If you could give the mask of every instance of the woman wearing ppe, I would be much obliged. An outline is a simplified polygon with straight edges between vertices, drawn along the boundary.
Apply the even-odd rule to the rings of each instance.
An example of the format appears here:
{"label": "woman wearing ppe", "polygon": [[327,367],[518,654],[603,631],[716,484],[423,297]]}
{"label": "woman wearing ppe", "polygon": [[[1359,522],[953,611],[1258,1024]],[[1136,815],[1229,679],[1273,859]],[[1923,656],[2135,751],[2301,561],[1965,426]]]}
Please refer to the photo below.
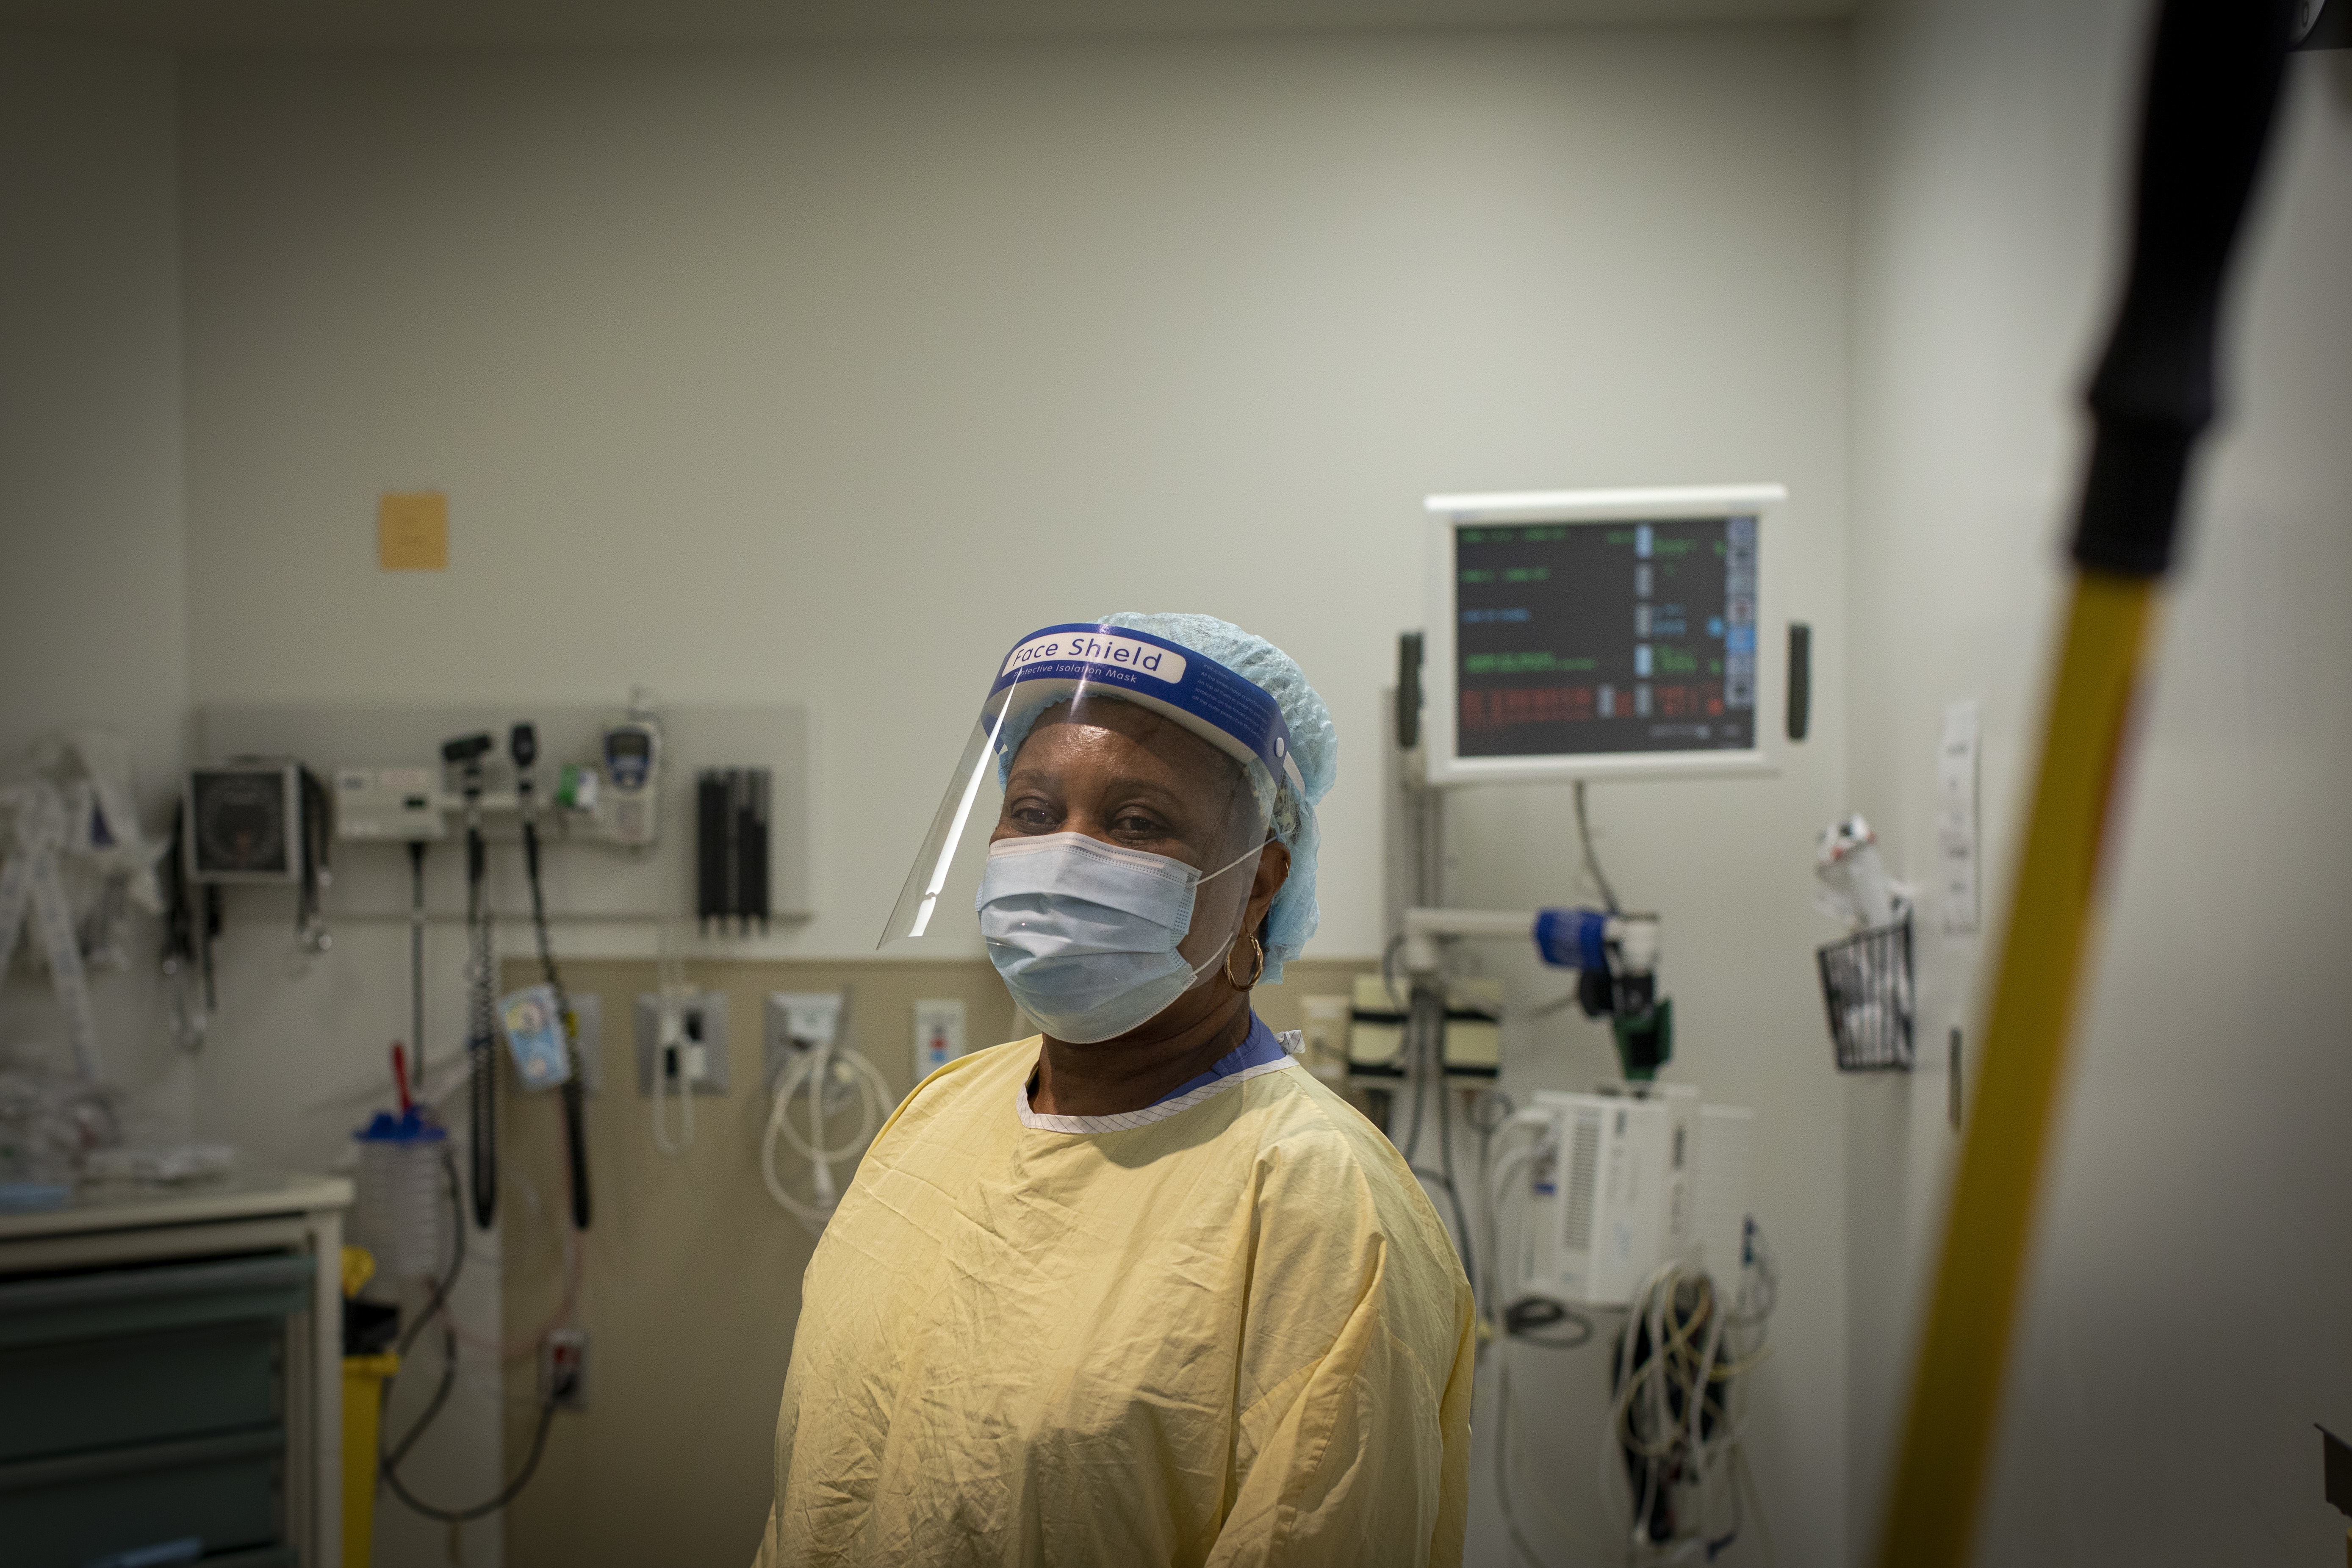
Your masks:
{"label": "woman wearing ppe", "polygon": [[953,1060],[919,1084],[874,1141],[811,1261],[778,1425],[772,1507],[759,1564],[1449,1564],[1460,1562],[1465,1519],[1474,1316],[1469,1288],[1436,1214],[1389,1141],[1295,1062],[1248,1005],[1314,931],[1315,808],[1336,773],[1330,717],[1293,661],[1264,640],[1203,616],[1124,615],[1024,638],[1003,664],[885,941],[927,930],[987,774],[1004,786],[979,886],[980,927],[1003,982],[1043,1034]]}

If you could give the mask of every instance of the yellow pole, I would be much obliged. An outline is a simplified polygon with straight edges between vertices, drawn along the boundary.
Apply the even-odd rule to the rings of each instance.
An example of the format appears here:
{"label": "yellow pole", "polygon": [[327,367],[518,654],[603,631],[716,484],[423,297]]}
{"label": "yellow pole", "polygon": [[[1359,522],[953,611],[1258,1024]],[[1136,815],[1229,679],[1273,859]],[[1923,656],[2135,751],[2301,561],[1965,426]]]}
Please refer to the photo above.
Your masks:
{"label": "yellow pole", "polygon": [[384,1384],[399,1370],[400,1359],[394,1352],[343,1358],[343,1568],[370,1568],[373,1518]]}
{"label": "yellow pole", "polygon": [[1973,1517],[1995,1423],[2018,1287],[2028,1254],[2036,1185],[2078,993],[2079,961],[2095,931],[2095,896],[2110,797],[2123,763],[2140,660],[2154,616],[2154,580],[2084,569],[2075,584],[2044,734],[2040,773],[1984,1047],[1975,1111],[1967,1134],[1895,1478],[1895,1497],[1879,1559],[1881,1568],[1960,1568],[1969,1562]]}
{"label": "yellow pole", "polygon": [[2050,703],[2036,788],[1982,1054],[1975,1120],[1968,1132],[1914,1384],[1880,1558],[1881,1568],[1960,1568],[1968,1563],[2033,1218],[2036,1191],[2077,999],[2081,960],[2090,944],[2110,801],[2118,788],[2158,582],[2169,567],[2192,449],[2215,410],[2214,370],[2224,277],[2270,134],[2294,19],[2295,0],[2161,0],[2147,66],[2126,289],[2086,399],[2096,421],[2071,551],[2079,568]]}

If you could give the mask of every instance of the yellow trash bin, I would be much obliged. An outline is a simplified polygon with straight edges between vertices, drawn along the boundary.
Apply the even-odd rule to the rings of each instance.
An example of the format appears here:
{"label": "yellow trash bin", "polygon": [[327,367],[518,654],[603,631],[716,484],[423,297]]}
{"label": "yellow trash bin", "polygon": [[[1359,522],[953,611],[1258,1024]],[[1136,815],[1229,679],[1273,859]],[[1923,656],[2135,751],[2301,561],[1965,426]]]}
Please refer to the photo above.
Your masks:
{"label": "yellow trash bin", "polygon": [[400,1364],[397,1353],[387,1352],[343,1358],[342,1505],[343,1563],[346,1568],[369,1568],[383,1399],[385,1382],[396,1373]]}

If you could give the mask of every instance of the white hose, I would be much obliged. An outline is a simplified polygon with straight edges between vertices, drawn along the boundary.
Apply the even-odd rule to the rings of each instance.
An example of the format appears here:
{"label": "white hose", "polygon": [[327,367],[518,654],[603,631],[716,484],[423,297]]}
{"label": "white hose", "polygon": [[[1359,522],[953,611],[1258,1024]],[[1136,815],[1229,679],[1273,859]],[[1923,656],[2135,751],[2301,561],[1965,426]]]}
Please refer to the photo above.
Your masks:
{"label": "white hose", "polygon": [[[814,1235],[819,1235],[837,1203],[838,1189],[832,1168],[842,1162],[856,1162],[895,1100],[887,1082],[868,1060],[854,1049],[825,1042],[797,1054],[778,1079],[761,1144],[761,1174],[771,1196]],[[845,1079],[859,1100],[860,1122],[855,1136],[837,1147],[824,1142],[826,1089]],[[776,1167],[780,1141],[810,1163],[814,1202],[803,1202],[786,1187]],[[793,1126],[790,1111],[793,1099],[805,1090],[810,1101],[806,1138]]]}
{"label": "white hose", "polygon": [[[694,1079],[688,1072],[688,1047],[683,1034],[677,994],[671,986],[663,989],[654,1064],[651,1108],[654,1139],[660,1152],[671,1158],[681,1158],[693,1146],[695,1136]],[[666,1086],[674,1081],[680,1100],[678,1136],[675,1141],[669,1136],[664,1105]]]}
{"label": "white hose", "polygon": [[[683,1026],[686,1000],[692,994],[688,984],[684,959],[678,949],[678,935],[670,921],[663,921],[656,932],[656,975],[659,1006],[654,1062],[651,1109],[655,1143],[662,1154],[674,1159],[683,1157],[695,1142],[695,1079],[688,1071],[688,1046]],[[680,1100],[679,1133],[675,1141],[669,1135],[664,1104],[666,1085],[674,1079]]]}
{"label": "white hose", "polygon": [[[1520,1281],[1506,1271],[1503,1258],[1503,1210],[1520,1171],[1550,1148],[1554,1125],[1549,1112],[1531,1108],[1514,1112],[1496,1131],[1477,1191],[1478,1221],[1484,1231],[1481,1240],[1486,1277],[1482,1296],[1488,1322],[1500,1336],[1508,1296]],[[1510,1148],[1509,1142],[1515,1132],[1533,1132],[1535,1141],[1524,1148]]]}
{"label": "white hose", "polygon": [[[807,1076],[810,1132],[807,1147],[812,1150],[823,1150],[825,1090],[829,1088],[832,1042],[824,1040],[815,1047],[814,1062]],[[837,1193],[832,1181],[830,1162],[812,1152],[812,1183],[817,1206],[829,1212],[837,1205]],[[869,1137],[872,1120],[868,1114],[862,1133]],[[783,1130],[789,1134],[792,1123],[787,1116]],[[867,1109],[861,1094],[861,1110]],[[862,1146],[863,1135],[855,1142]]]}

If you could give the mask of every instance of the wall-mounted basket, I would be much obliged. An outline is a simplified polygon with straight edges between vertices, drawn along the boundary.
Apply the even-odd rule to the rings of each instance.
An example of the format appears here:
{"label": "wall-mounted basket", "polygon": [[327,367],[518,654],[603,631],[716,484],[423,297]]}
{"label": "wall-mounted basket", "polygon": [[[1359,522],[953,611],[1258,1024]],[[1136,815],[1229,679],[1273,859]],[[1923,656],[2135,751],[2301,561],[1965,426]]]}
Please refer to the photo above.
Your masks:
{"label": "wall-mounted basket", "polygon": [[1915,1058],[1912,921],[1908,905],[1899,905],[1895,922],[1864,930],[1818,949],[1817,957],[1828,1024],[1840,1071],[1910,1070]]}

